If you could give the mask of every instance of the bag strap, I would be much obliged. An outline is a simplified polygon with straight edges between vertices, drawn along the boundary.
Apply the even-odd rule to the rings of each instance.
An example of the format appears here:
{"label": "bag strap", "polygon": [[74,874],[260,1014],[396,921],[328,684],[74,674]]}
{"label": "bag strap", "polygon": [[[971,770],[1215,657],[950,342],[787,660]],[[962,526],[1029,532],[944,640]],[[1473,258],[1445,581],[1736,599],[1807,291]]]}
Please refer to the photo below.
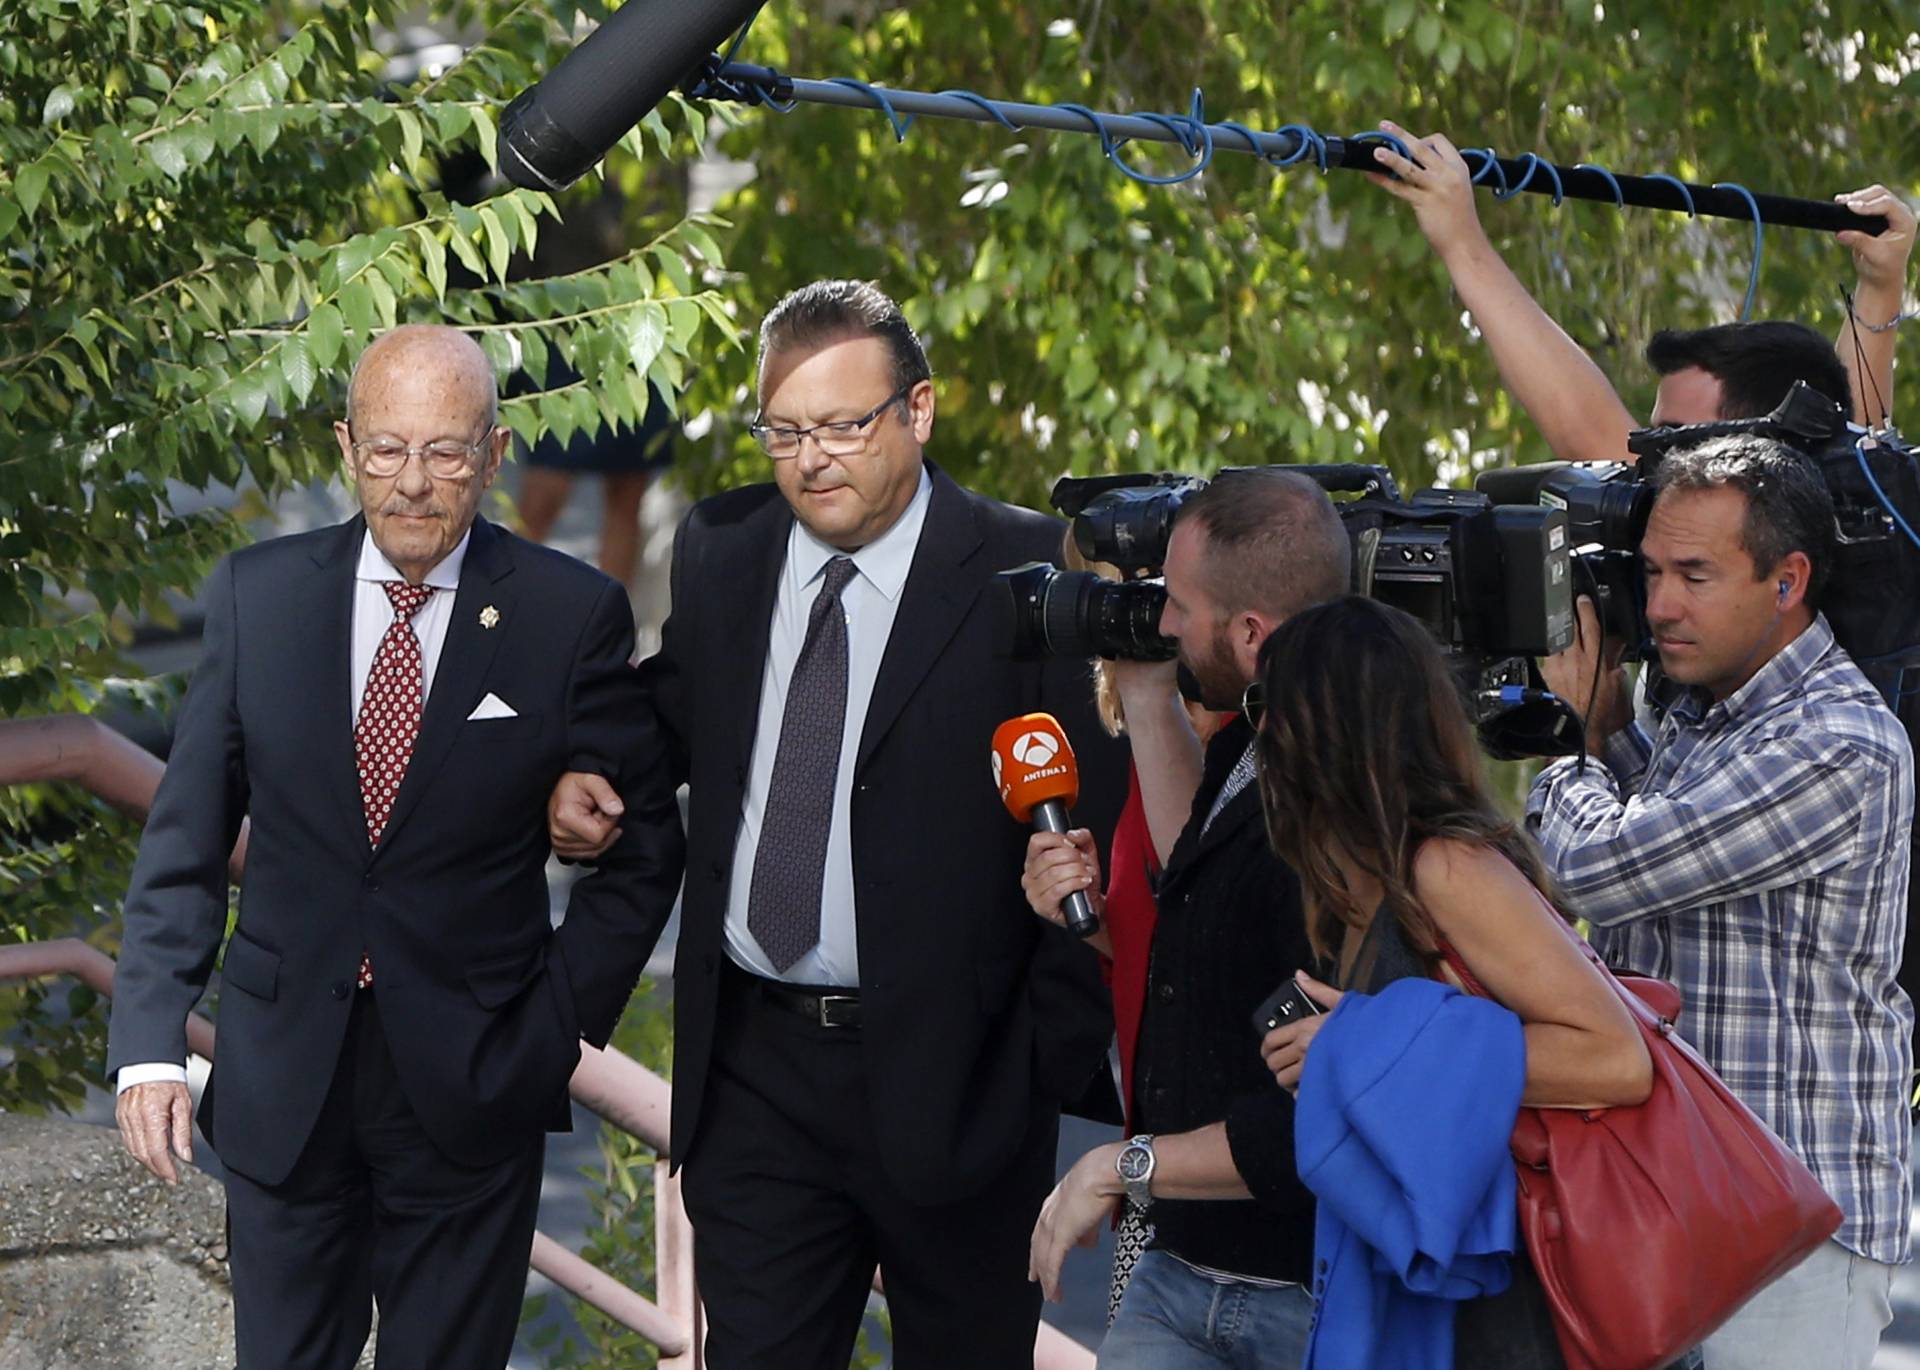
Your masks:
{"label": "bag strap", "polygon": [[[1669,982],[1646,976],[1624,975],[1608,967],[1596,950],[1571,927],[1562,923],[1566,934],[1580,952],[1608,983],[1644,1028],[1659,1033],[1669,1032],[1678,1020],[1682,1003],[1680,991]],[[1449,943],[1441,939],[1437,945],[1440,954],[1458,979],[1464,992],[1480,998],[1494,998]]]}
{"label": "bag strap", "polygon": [[1438,940],[1437,949],[1447,964],[1453,971],[1465,992],[1475,997],[1492,999],[1492,996],[1450,944],[1444,940]]}

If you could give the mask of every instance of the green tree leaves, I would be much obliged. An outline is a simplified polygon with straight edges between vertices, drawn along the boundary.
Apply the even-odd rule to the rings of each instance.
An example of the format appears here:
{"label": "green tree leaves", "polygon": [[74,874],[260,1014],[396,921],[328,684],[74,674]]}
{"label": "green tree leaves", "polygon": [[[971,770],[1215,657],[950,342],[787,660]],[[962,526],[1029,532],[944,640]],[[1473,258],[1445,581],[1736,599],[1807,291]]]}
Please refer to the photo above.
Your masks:
{"label": "green tree leaves", "polygon": [[43,125],[52,125],[64,119],[73,112],[76,102],[74,90],[69,85],[62,84],[54,87],[47,97],[43,107],[41,121]]}
{"label": "green tree leaves", "polygon": [[[1035,503],[1060,473],[1171,466],[1201,472],[1229,462],[1386,460],[1408,486],[1462,479],[1471,468],[1543,455],[1404,207],[1353,174],[1273,169],[1227,151],[1185,186],[1145,190],[1108,169],[1093,138],[923,119],[900,145],[881,114],[803,105],[790,115],[733,108],[725,149],[754,163],[757,177],[721,208],[738,225],[728,255],[754,265],[731,294],[749,320],[786,289],[819,275],[870,276],[898,295],[927,338],[942,387],[934,454],[994,494]],[[1208,116],[1270,129],[1298,119],[1332,135],[1370,130],[1382,116],[1461,143],[1819,197],[1881,179],[1912,196],[1920,39],[1868,0],[1840,0],[1815,28],[1767,0],[1695,9],[1438,0],[1064,4],[1049,10],[957,0],[937,5],[869,4],[830,24],[803,6],[769,6],[740,55],[793,73],[1123,111],[1184,110],[1194,86],[1206,92]],[[1524,196],[1503,205],[1482,194],[1481,216],[1518,273],[1643,410],[1653,388],[1639,355],[1653,329],[1732,319],[1744,286],[1749,234],[1739,226]],[[1847,255],[1820,234],[1769,231],[1760,312],[1837,328]],[[746,478],[757,462],[736,421],[733,441],[700,476],[715,485]],[[733,415],[738,373],[703,378],[701,398]],[[1134,146],[1126,154],[1160,170],[1180,165],[1179,154]]]}
{"label": "green tree leaves", "polygon": [[331,370],[340,357],[345,340],[345,323],[338,308],[333,302],[322,302],[308,315],[306,332],[313,363],[322,370]]}

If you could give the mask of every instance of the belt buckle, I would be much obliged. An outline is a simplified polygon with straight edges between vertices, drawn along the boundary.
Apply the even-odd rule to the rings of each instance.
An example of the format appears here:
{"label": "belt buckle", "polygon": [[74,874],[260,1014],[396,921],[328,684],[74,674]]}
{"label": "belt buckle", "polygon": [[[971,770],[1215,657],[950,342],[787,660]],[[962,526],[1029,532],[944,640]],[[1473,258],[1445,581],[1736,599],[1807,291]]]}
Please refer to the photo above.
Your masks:
{"label": "belt buckle", "polygon": [[[859,1025],[859,996],[822,994],[817,998],[817,1012],[819,1025],[824,1028],[854,1027]],[[843,1017],[837,1013],[839,1009],[852,1010]]]}

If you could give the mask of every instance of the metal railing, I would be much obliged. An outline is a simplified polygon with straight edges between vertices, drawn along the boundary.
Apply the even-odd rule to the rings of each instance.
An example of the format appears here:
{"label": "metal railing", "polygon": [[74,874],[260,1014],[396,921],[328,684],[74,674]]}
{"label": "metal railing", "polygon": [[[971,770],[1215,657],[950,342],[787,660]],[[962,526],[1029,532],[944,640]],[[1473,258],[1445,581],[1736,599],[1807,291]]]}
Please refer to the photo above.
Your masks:
{"label": "metal railing", "polygon": [[[542,1233],[535,1232],[529,1268],[657,1347],[661,1370],[704,1370],[705,1324],[694,1276],[693,1231],[667,1157],[671,1104],[671,1084],[617,1049],[597,1049],[583,1042],[580,1062],[569,1085],[572,1098],[593,1114],[658,1151],[654,1174],[656,1302],[631,1289]],[[77,782],[127,813],[144,819],[164,766],[92,719],[71,717],[0,722],[0,786],[52,779]],[[63,976],[77,980],[103,997],[111,998],[115,966],[112,957],[78,938],[0,946],[0,982]],[[1034,1370],[1094,1370],[1094,1353],[1044,1323],[1035,1337]],[[217,1035],[212,1023],[195,1012],[186,1021],[189,1050],[211,1061]],[[245,835],[234,856],[235,872],[244,860]]]}

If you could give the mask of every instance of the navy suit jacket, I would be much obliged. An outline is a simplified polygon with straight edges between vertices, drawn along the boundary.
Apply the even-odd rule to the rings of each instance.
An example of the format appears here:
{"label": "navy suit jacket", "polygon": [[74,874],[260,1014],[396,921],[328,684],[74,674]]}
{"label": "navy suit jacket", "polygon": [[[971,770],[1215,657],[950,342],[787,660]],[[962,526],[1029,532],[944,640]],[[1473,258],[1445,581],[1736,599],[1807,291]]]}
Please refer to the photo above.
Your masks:
{"label": "navy suit jacket", "polygon": [[[588,566],[476,520],[415,749],[379,848],[369,848],[355,764],[350,683],[351,602],[364,522],[259,543],[222,561],[207,588],[203,657],[183,703],[166,772],[142,840],[128,896],[107,1066],[185,1059],[184,1020],[204,989],[224,939],[217,1060],[201,1123],[225,1165],[266,1185],[285,1179],[314,1128],[342,1046],[362,949],[372,954],[381,1016],[402,1088],[433,1144],[459,1162],[479,1165],[505,1156],[545,1126],[566,1126],[566,1088],[583,1038],[604,1045],[671,909],[684,842],[660,739],[638,691],[630,610],[623,589]],[[545,804],[557,777],[571,767],[615,775],[627,805],[621,842],[573,889],[563,927],[550,929]],[[244,816],[252,822],[237,922],[228,940],[227,857]],[[488,692],[518,711],[514,718],[469,719]]]}

